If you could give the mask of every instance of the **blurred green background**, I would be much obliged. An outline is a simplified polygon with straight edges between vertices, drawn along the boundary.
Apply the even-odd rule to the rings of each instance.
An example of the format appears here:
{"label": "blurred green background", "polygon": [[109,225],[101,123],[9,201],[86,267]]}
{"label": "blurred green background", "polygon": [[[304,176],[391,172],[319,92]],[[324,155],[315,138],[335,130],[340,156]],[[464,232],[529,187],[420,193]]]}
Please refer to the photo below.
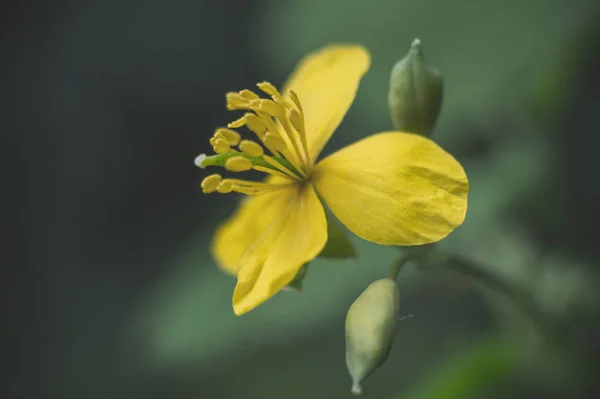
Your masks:
{"label": "blurred green background", "polygon": [[[224,108],[224,92],[247,88],[264,79],[280,86],[301,56],[331,42],[363,43],[372,52],[372,66],[345,121],[324,151],[325,155],[370,133],[391,129],[386,104],[390,67],[406,53],[413,38],[420,37],[427,62],[440,70],[445,78],[445,98],[434,138],[463,163],[472,184],[467,221],[440,245],[477,262],[478,270],[520,294],[501,292],[476,275],[449,267],[409,268],[400,276],[401,314],[415,316],[400,321],[391,355],[383,367],[364,383],[364,397],[397,399],[514,398],[574,398],[600,395],[595,362],[600,355],[598,313],[600,199],[597,114],[600,104],[600,9],[595,1],[527,0],[401,0],[203,1],[199,0],[16,1],[2,13],[3,140],[4,276],[3,398],[350,398],[350,381],[344,363],[344,319],[348,306],[372,280],[383,276],[399,252],[393,248],[381,248],[352,237],[361,257],[350,261],[316,260],[311,266],[301,295],[284,292],[243,317],[235,317],[230,306],[235,280],[217,270],[208,249],[212,231],[235,208],[236,196],[202,195],[199,185],[205,173],[192,165],[195,155],[208,151],[213,129],[234,119]],[[518,294],[528,298],[529,307],[519,306]]]}

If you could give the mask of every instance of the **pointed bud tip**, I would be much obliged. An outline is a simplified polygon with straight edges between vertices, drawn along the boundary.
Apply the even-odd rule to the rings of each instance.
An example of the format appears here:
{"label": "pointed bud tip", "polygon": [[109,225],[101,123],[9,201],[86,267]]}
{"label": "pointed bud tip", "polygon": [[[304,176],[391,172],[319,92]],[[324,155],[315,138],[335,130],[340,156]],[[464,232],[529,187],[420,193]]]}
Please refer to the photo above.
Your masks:
{"label": "pointed bud tip", "polygon": [[411,46],[411,48],[419,48],[421,46],[421,42],[419,38],[415,38],[412,43]]}
{"label": "pointed bud tip", "polygon": [[354,382],[352,386],[351,391],[352,394],[357,396],[362,395],[362,388],[359,382]]}

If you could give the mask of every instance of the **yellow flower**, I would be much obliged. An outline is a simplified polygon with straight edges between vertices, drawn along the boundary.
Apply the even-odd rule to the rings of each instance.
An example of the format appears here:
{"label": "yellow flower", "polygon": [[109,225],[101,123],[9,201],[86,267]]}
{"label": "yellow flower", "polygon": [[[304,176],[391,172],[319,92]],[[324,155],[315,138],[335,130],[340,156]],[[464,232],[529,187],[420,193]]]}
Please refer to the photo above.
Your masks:
{"label": "yellow flower", "polygon": [[[217,229],[213,244],[213,255],[222,268],[238,278],[233,295],[233,308],[237,316],[247,312],[271,297],[291,282],[302,265],[317,257],[327,242],[327,222],[321,199],[348,229],[363,239],[385,245],[421,245],[441,240],[463,222],[467,206],[468,181],[463,168],[454,158],[429,139],[414,134],[399,132],[383,132],[363,139],[316,163],[318,155],[342,120],[354,99],[360,80],[370,66],[370,54],[361,46],[329,46],[304,58],[290,77],[283,94],[268,82],[259,83],[258,88],[271,98],[267,100],[248,90],[227,94],[227,109],[246,110],[245,116],[218,130],[210,141],[216,154],[211,156],[201,155],[195,161],[199,167],[220,166],[232,172],[256,170],[270,174],[263,183],[223,177],[214,173],[202,181],[203,192],[236,192],[248,195],[240,204],[234,215]],[[259,142],[245,140],[234,130],[243,126],[254,133]]]}

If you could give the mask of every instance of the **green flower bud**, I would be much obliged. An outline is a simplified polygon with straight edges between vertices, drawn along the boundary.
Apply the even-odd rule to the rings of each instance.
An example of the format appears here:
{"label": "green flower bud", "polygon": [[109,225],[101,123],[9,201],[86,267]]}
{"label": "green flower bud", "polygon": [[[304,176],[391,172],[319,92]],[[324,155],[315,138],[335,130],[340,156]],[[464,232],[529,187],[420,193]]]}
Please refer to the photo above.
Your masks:
{"label": "green flower bud", "polygon": [[421,43],[419,39],[415,39],[407,55],[394,66],[391,73],[388,101],[393,125],[396,130],[413,133],[417,133],[427,137],[432,135],[434,126],[441,108],[443,92],[443,81],[441,75],[437,70],[425,65],[421,49]]}
{"label": "green flower bud", "polygon": [[388,277],[372,282],[349,308],[345,323],[346,345],[346,362],[349,373],[352,378],[352,393],[358,395],[362,394],[361,382],[366,378],[386,360],[391,350],[397,320],[398,300],[398,290],[396,282]]}

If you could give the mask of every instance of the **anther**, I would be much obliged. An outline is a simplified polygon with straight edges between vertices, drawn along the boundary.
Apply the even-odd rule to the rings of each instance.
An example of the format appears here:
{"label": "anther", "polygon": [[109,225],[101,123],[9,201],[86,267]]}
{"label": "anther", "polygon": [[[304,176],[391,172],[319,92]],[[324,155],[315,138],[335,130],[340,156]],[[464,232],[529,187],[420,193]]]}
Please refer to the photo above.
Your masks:
{"label": "anther", "polygon": [[239,144],[241,139],[241,138],[240,134],[235,131],[228,129],[222,128],[218,128],[215,133],[215,137],[220,136],[221,136],[228,142],[230,146],[235,146]]}
{"label": "anther", "polygon": [[259,96],[250,90],[246,89],[243,90],[239,92],[239,94],[241,97],[247,100],[255,100],[260,98]]}
{"label": "anther", "polygon": [[227,126],[229,128],[239,128],[245,125],[246,123],[246,115],[249,115],[247,114],[234,121],[229,123]]}
{"label": "anther", "polygon": [[226,160],[225,165],[225,169],[229,171],[236,172],[241,172],[250,170],[254,164],[249,159],[241,156],[234,156]]}
{"label": "anther", "polygon": [[274,97],[281,97],[281,95],[277,89],[270,83],[265,81],[257,84],[258,88],[268,95]]}
{"label": "anther", "polygon": [[277,104],[271,100],[263,99],[256,100],[250,101],[250,108],[255,111],[261,111],[266,113],[271,116],[276,117],[280,116],[282,113],[282,107]]}
{"label": "anther", "polygon": [[202,181],[201,186],[203,190],[204,193],[210,193],[215,191],[222,180],[222,177],[218,174],[213,174],[208,176]]}
{"label": "anther", "polygon": [[302,108],[299,97],[298,96],[296,92],[292,90],[288,90],[286,93],[290,98],[292,101],[296,106],[300,112],[302,112]]}
{"label": "anther", "polygon": [[230,144],[225,140],[218,138],[214,141],[213,148],[213,149],[216,154],[220,154],[229,152],[230,148]]}
{"label": "anther", "polygon": [[232,192],[233,188],[233,183],[229,180],[225,179],[220,182],[216,189],[217,192],[225,194],[228,193]]}
{"label": "anther", "polygon": [[[212,140],[215,141],[218,139],[221,139],[227,141],[227,140],[224,135],[217,131],[215,131],[214,136],[213,134]],[[210,140],[209,141],[210,143]]]}
{"label": "anther", "polygon": [[288,112],[288,117],[292,125],[298,132],[302,132],[303,128],[303,126],[302,119],[300,115],[296,110],[292,109]]}
{"label": "anther", "polygon": [[226,94],[227,109],[230,110],[243,109],[247,109],[249,104],[248,105],[248,100],[243,98],[239,93],[231,92],[230,92]]}
{"label": "anther", "polygon": [[261,121],[259,117],[254,114],[248,113],[244,116],[245,118],[245,123],[248,128],[249,129],[253,132],[257,133],[258,134],[263,134],[266,129],[266,128],[265,124]]}
{"label": "anther", "polygon": [[260,157],[264,154],[264,150],[262,146],[261,146],[255,142],[248,140],[242,140],[240,144],[239,145],[239,149],[246,154],[253,157]]}
{"label": "anther", "polygon": [[267,132],[264,139],[265,145],[266,145],[278,151],[284,151],[287,147],[286,143],[279,137],[273,133]]}

